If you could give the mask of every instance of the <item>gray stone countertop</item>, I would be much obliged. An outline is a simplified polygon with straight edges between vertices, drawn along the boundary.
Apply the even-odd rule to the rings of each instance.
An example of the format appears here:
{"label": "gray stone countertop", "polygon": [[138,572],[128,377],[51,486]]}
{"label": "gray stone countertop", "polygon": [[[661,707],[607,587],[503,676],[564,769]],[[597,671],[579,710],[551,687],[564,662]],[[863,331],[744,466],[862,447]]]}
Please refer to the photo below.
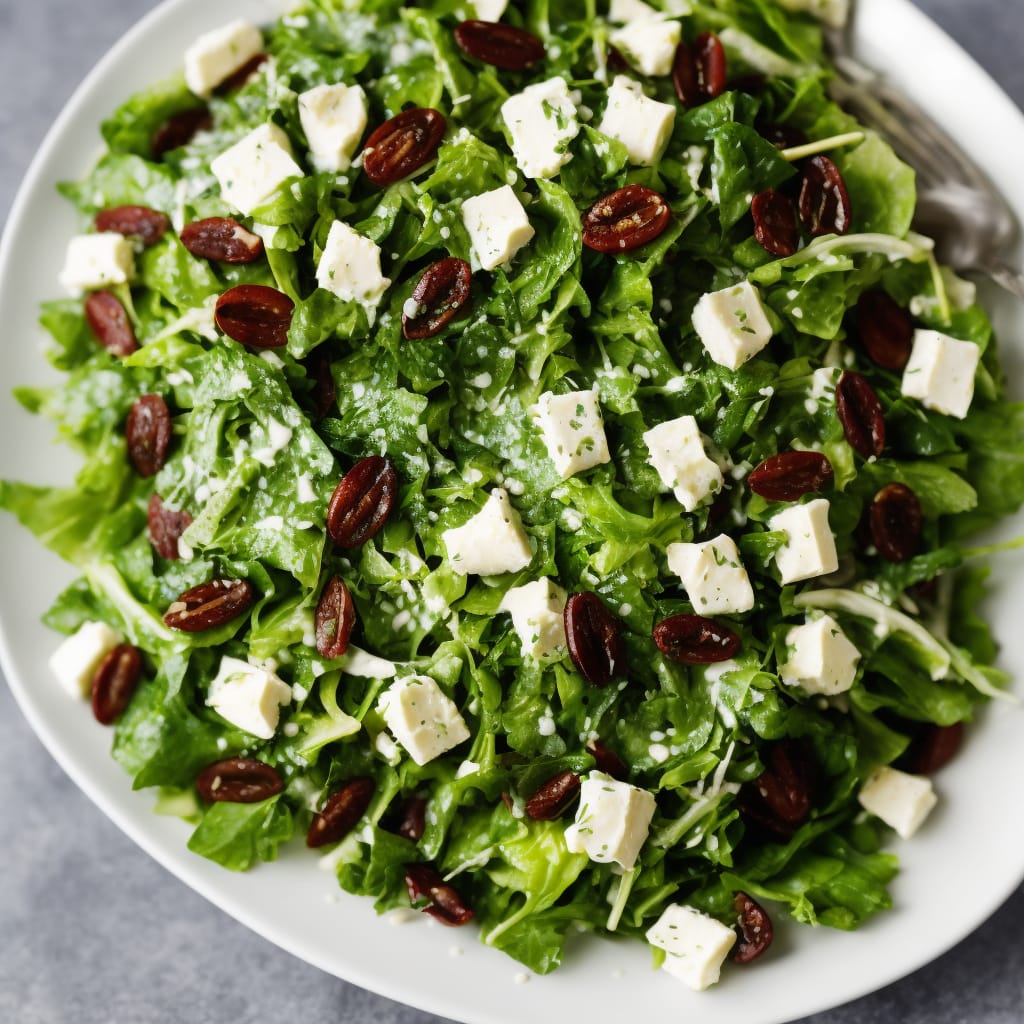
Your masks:
{"label": "gray stone countertop", "polygon": [[[141,852],[85,798],[43,749],[16,707],[7,686],[0,686],[0,844],[4,856],[0,891],[0,1023],[9,1024],[197,1024],[228,1021],[335,1020],[380,1024],[441,1024],[440,1019],[377,996],[329,976],[283,952],[208,904]],[[1,0],[0,15],[0,211],[5,219],[19,182],[47,128],[78,82],[122,32],[155,5],[149,0]],[[1024,888],[974,934],[937,961],[878,993],[808,1019],[804,1024],[1019,1024],[1024,1018]],[[1020,0],[917,0],[917,4],[949,31],[994,77],[1024,107],[1024,2]]]}

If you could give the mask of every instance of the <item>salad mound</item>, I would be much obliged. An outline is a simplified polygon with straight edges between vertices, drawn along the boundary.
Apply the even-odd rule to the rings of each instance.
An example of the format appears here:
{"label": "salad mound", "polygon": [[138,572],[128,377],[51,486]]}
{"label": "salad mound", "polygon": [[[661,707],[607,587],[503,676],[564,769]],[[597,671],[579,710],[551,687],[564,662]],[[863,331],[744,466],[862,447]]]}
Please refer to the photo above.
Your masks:
{"label": "salad mound", "polygon": [[560,965],[567,936],[580,928],[648,940],[662,966],[696,989],[765,953],[780,918],[850,930],[890,904],[890,830],[910,838],[939,799],[930,777],[955,754],[964,724],[1008,683],[978,607],[985,576],[963,539],[1020,508],[1024,407],[1005,398],[991,326],[970,285],[936,264],[929,240],[913,233],[914,171],[831,101],[817,2],[759,0],[426,0],[310,0],[267,28],[235,21],[195,40],[178,75],[130,99],[101,126],[107,150],[84,180],[60,187],[82,216],[60,279],[72,295],[42,309],[59,386],[16,390],[22,405],[52,420],[84,461],[72,487],[0,483],[0,504],[81,573],[45,616],[66,637],[50,659],[55,677],[113,728],[113,756],[164,811],[192,823],[189,849],[236,871],[270,860],[292,839],[323,851],[344,890],[373,898],[379,910],[416,907],[449,925],[478,924],[482,940],[542,974]]}

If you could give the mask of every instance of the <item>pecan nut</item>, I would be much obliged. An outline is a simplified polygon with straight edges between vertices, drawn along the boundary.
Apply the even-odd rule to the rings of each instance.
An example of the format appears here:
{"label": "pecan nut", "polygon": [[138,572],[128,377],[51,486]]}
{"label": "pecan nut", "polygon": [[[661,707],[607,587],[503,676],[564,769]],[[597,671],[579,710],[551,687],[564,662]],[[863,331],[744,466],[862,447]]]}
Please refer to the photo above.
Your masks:
{"label": "pecan nut", "polygon": [[884,291],[880,289],[866,291],[857,302],[857,333],[868,355],[877,366],[893,371],[902,371],[908,363],[913,345],[914,327],[910,314]]}
{"label": "pecan nut", "polygon": [[790,198],[776,189],[770,189],[755,196],[751,205],[755,238],[760,245],[771,254],[783,258],[794,255],[798,251],[800,240],[800,233],[796,210]]}
{"label": "pecan nut", "polygon": [[445,883],[436,869],[426,864],[408,864],[405,871],[405,880],[408,894],[412,905],[423,905],[422,910],[442,923],[451,926],[463,926],[473,919],[474,914],[455,889]]}
{"label": "pecan nut", "polygon": [[521,71],[544,59],[546,52],[542,40],[532,33],[507,24],[477,20],[467,20],[458,25],[454,32],[455,39],[460,48],[470,57],[504,70]]}
{"label": "pecan nut", "polygon": [[851,223],[851,212],[850,201],[845,181],[837,166],[825,155],[816,155],[805,164],[799,198],[800,215],[807,232],[813,236],[848,233]]}
{"label": "pecan nut", "polygon": [[929,775],[939,770],[951,761],[957,754],[962,746],[964,727],[961,721],[948,726],[942,726],[931,724],[924,726],[912,742],[907,753],[908,764],[911,771],[918,774]]}
{"label": "pecan nut", "polygon": [[708,664],[721,662],[733,658],[740,649],[742,642],[739,635],[711,619],[696,614],[680,614],[669,617],[654,627],[653,636],[656,645],[665,656],[674,661],[684,664]]}
{"label": "pecan nut", "polygon": [[107,653],[95,671],[91,687],[91,700],[94,716],[101,724],[110,725],[122,714],[138,686],[143,668],[141,652],[131,644],[120,644]]}
{"label": "pecan nut", "polygon": [[468,313],[471,293],[472,270],[468,263],[459,258],[449,257],[438,261],[427,268],[413,291],[402,318],[402,329],[404,337],[411,340],[427,339],[434,336],[456,317]]}
{"label": "pecan nut", "polygon": [[413,842],[418,842],[425,832],[427,799],[423,797],[414,795],[409,797],[404,803],[402,808],[401,817],[396,830],[399,835]]}
{"label": "pecan nut", "polygon": [[354,602],[348,587],[340,577],[334,575],[326,585],[319,600],[315,615],[315,633],[316,649],[321,656],[328,659],[340,658],[347,650],[356,615]]}
{"label": "pecan nut", "polygon": [[214,91],[216,96],[224,96],[236,91],[247,85],[268,59],[270,55],[261,52],[254,55],[250,58],[239,68],[218,84]]}
{"label": "pecan nut", "polygon": [[115,356],[123,358],[135,352],[139,347],[131,321],[121,301],[112,293],[104,291],[97,291],[89,294],[85,301],[84,310],[87,322],[100,344]]}
{"label": "pecan nut", "polygon": [[890,562],[904,562],[913,557],[919,549],[923,524],[923,513],[919,500],[913,490],[901,483],[892,483],[882,488],[873,499],[868,516],[871,539],[881,556]]}
{"label": "pecan nut", "polygon": [[672,76],[674,88],[681,103],[687,107],[694,107],[717,97],[725,90],[727,83],[727,58],[720,40],[714,33],[704,32],[699,35],[691,46],[683,42],[678,45],[673,63]]}
{"label": "pecan nut", "polygon": [[202,770],[196,780],[196,788],[203,800],[211,802],[256,803],[274,796],[284,789],[284,781],[273,767],[255,759],[238,757],[219,760]]}
{"label": "pecan nut", "polygon": [[598,252],[611,253],[632,251],[654,240],[664,232],[671,219],[671,212],[667,202],[662,195],[644,185],[630,184],[602,198],[585,213],[583,219],[583,244]]}
{"label": "pecan nut", "polygon": [[188,144],[199,132],[209,130],[212,126],[212,118],[207,107],[200,107],[175,113],[161,124],[154,134],[150,144],[154,160],[160,160],[168,152]]}
{"label": "pecan nut", "polygon": [[881,456],[886,445],[886,427],[882,405],[873,388],[861,374],[846,370],[841,376],[836,387],[836,412],[843,428],[846,440],[855,451],[866,459]]}
{"label": "pecan nut", "polygon": [[287,344],[295,303],[288,296],[272,287],[260,285],[239,285],[228,290],[218,298],[215,310],[215,321],[220,330],[229,337],[250,348],[264,349],[282,347]]}
{"label": "pecan nut", "polygon": [[815,766],[809,752],[804,744],[786,739],[774,743],[768,751],[765,769],[757,779],[741,787],[739,803],[743,815],[767,828],[782,838],[789,838],[797,826],[807,819],[812,806],[815,777]]}
{"label": "pecan nut", "polygon": [[595,593],[581,592],[569,596],[564,609],[564,624],[569,654],[578,671],[591,684],[598,687],[606,687],[616,678],[621,677],[626,672],[626,647],[620,622],[607,608]]}
{"label": "pecan nut", "polygon": [[770,917],[761,905],[743,892],[738,892],[734,899],[734,907],[737,914],[738,941],[731,958],[735,963],[743,964],[751,962],[766,952],[773,940],[773,927]]}
{"label": "pecan nut", "polygon": [[371,456],[358,461],[339,482],[329,503],[326,521],[328,531],[335,544],[348,550],[359,547],[371,539],[382,529],[390,515],[397,496],[398,484],[397,475],[390,461],[380,456]]}
{"label": "pecan nut", "polygon": [[170,228],[169,218],[163,213],[148,207],[137,205],[124,205],[102,210],[96,214],[94,222],[97,232],[112,232],[139,238],[144,246],[148,247],[157,243]]}
{"label": "pecan nut", "polygon": [[378,127],[366,141],[363,151],[363,164],[366,175],[375,186],[384,187],[408,177],[434,158],[447,129],[447,121],[443,114],[433,108],[412,108],[397,115]]}
{"label": "pecan nut", "polygon": [[366,777],[358,777],[350,780],[328,798],[322,810],[314,815],[307,833],[306,841],[307,847],[314,848],[338,842],[350,832],[364,815],[373,797],[376,788],[373,779]]}
{"label": "pecan nut", "polygon": [[821,491],[832,485],[834,478],[833,466],[822,452],[809,451],[787,451],[768,458],[749,474],[748,483],[752,492],[771,502],[792,502],[807,494]]}
{"label": "pecan nut", "polygon": [[194,256],[212,261],[233,264],[248,264],[259,258],[264,252],[263,240],[234,219],[222,217],[212,217],[186,224],[180,232],[180,239],[185,248]]}
{"label": "pecan nut", "polygon": [[180,557],[178,542],[181,536],[193,521],[193,517],[185,510],[172,510],[167,507],[159,494],[154,492],[150,498],[147,511],[148,530],[151,544],[159,556],[168,560],[176,560]]}
{"label": "pecan nut", "polygon": [[525,811],[528,817],[535,820],[553,821],[560,817],[579,795],[581,788],[581,778],[571,771],[565,771],[555,776],[539,787],[526,802]]}
{"label": "pecan nut", "polygon": [[625,762],[612,750],[599,741],[595,740],[589,743],[587,747],[588,752],[593,756],[597,770],[621,781],[627,780],[629,773],[629,769]]}
{"label": "pecan nut", "polygon": [[159,394],[145,394],[134,402],[127,417],[125,431],[128,454],[137,472],[144,478],[155,476],[164,465],[171,436],[171,416],[164,399]]}
{"label": "pecan nut", "polygon": [[164,616],[164,622],[169,627],[188,633],[200,632],[221,626],[247,612],[254,602],[255,594],[250,582],[243,579],[221,579],[217,578],[184,591],[170,606]]}

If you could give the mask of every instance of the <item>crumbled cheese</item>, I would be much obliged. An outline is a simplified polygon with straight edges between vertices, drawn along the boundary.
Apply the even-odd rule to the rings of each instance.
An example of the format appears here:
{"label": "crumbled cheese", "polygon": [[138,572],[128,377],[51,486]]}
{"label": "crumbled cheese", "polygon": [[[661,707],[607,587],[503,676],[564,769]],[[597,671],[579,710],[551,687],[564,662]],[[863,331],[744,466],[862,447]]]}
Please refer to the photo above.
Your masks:
{"label": "crumbled cheese", "polygon": [[223,657],[217,675],[209,686],[206,703],[233,725],[262,739],[272,739],[279,723],[280,707],[292,701],[292,688],[266,668],[255,666],[235,658]]}
{"label": "crumbled cheese", "polygon": [[520,639],[524,655],[539,659],[559,657],[564,653],[566,642],[564,623],[564,610],[568,595],[565,590],[546,577],[539,580],[508,590],[497,610],[510,613],[515,631]]}
{"label": "crumbled cheese", "polygon": [[669,569],[680,577],[695,611],[701,615],[736,614],[748,611],[754,606],[754,595],[750,581],[734,541],[728,535],[722,534],[709,541],[700,543],[677,543],[669,545],[666,551]]}
{"label": "crumbled cheese", "polygon": [[273,195],[288,179],[303,176],[303,170],[294,160],[290,141],[286,133],[275,124],[269,122],[262,124],[217,157],[211,163],[211,171],[219,182],[223,199],[243,214],[249,215]]}
{"label": "crumbled cheese", "polygon": [[920,400],[926,408],[961,419],[967,415],[973,398],[975,376],[980,359],[981,350],[977,344],[955,339],[937,331],[920,329],[914,332],[913,348],[902,377],[901,392],[904,396]]}
{"label": "crumbled cheese", "polygon": [[470,238],[474,263],[481,269],[489,271],[510,262],[517,252],[530,242],[535,233],[522,203],[511,186],[505,185],[495,190],[469,198],[462,204],[461,217]]}
{"label": "crumbled cheese", "polygon": [[511,136],[513,154],[524,175],[529,178],[551,178],[558,174],[562,167],[573,158],[567,147],[580,131],[577,114],[564,78],[556,77],[531,85],[519,93],[512,96],[501,106],[501,114]]}
{"label": "crumbled cheese", "polygon": [[557,395],[547,392],[540,396],[535,410],[549,455],[563,480],[592,467],[609,462],[610,458],[600,407],[597,388],[590,390]]}
{"label": "crumbled cheese", "polygon": [[483,508],[463,526],[446,530],[442,535],[450,563],[456,572],[463,574],[494,575],[522,570],[532,561],[533,553],[518,511],[512,506],[505,488],[493,488]]}
{"label": "crumbled cheese", "polygon": [[639,18],[610,33],[609,42],[619,50],[634,69],[647,76],[664,76],[671,73],[675,55],[681,36],[681,26],[679,21],[647,18]]}
{"label": "crumbled cheese", "polygon": [[367,125],[368,111],[367,99],[362,87],[335,84],[318,86],[299,95],[298,104],[300,119],[309,147],[313,165],[318,171],[337,173],[348,169]]}
{"label": "crumbled cheese", "polygon": [[831,616],[823,614],[816,618],[810,618],[802,625],[794,627],[787,632],[785,639],[788,659],[779,667],[779,674],[786,685],[799,686],[808,693],[832,696],[848,691],[855,680],[860,653]]}
{"label": "crumbled cheese", "polygon": [[90,695],[94,675],[104,657],[122,642],[117,633],[103,622],[90,621],[82,624],[77,631],[66,638],[50,656],[48,664],[54,676],[69,695],[80,699]]}
{"label": "crumbled cheese", "polygon": [[67,245],[64,265],[59,275],[59,283],[72,294],[131,282],[135,276],[135,253],[133,243],[128,239],[115,231],[72,236]]}
{"label": "crumbled cheese", "polygon": [[317,267],[317,281],[320,287],[326,289],[345,301],[354,301],[371,308],[375,308],[392,281],[381,272],[381,250],[372,240],[360,234],[343,222],[335,221],[332,225]]}
{"label": "crumbled cheese", "polygon": [[713,361],[731,370],[736,370],[764,348],[771,339],[773,332],[757,289],[745,279],[738,284],[702,296],[696,305],[692,318],[693,325],[702,343]]}
{"label": "crumbled cheese", "polygon": [[643,439],[650,452],[648,462],[658,473],[664,485],[672,490],[676,498],[687,512],[692,512],[708,497],[720,492],[724,479],[720,467],[706,455],[702,437],[696,420],[692,415],[661,423],[644,433]]}
{"label": "crumbled cheese", "polygon": [[694,990],[701,991],[718,981],[721,967],[736,941],[736,934],[733,929],[689,906],[673,904],[665,908],[660,918],[646,933],[647,941],[666,952],[666,956],[661,967]]}
{"label": "crumbled cheese", "polygon": [[579,804],[574,822],[565,831],[566,844],[570,852],[587,854],[590,859],[599,863],[616,863],[625,870],[631,870],[647,837],[656,806],[655,797],[649,792],[596,771],[591,773],[582,783]]}
{"label": "crumbled cheese", "polygon": [[258,28],[245,20],[237,19],[223,26],[199,36],[186,51],[184,58],[184,70],[186,84],[191,92],[204,99],[209,98],[214,89],[262,51],[264,46],[263,38]]}
{"label": "crumbled cheese", "polygon": [[834,536],[829,525],[829,503],[827,499],[815,499],[805,504],[792,506],[778,513],[768,521],[768,529],[773,532],[783,532],[787,534],[787,541],[776,553],[775,558],[784,585],[835,572],[839,566]]}
{"label": "crumbled cheese", "polygon": [[470,738],[470,731],[455,705],[432,677],[417,675],[398,680],[389,687],[378,701],[377,708],[391,733],[417,765],[423,765]]}
{"label": "crumbled cheese", "polygon": [[607,106],[598,130],[624,144],[632,164],[650,167],[658,161],[672,135],[676,112],[676,106],[649,99],[643,92],[639,83],[620,75],[615,78],[607,94]]}
{"label": "crumbled cheese", "polygon": [[886,766],[879,769],[872,774],[858,793],[858,800],[863,807],[894,829],[901,838],[910,838],[920,827],[937,802],[931,781],[927,777],[909,774]]}

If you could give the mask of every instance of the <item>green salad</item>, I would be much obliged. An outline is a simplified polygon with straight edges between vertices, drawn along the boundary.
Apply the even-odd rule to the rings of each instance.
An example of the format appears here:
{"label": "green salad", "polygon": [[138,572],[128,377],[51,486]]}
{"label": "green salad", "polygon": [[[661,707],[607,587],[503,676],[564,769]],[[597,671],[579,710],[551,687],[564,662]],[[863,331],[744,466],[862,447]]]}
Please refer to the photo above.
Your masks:
{"label": "green salad", "polygon": [[309,0],[272,26],[234,22],[196,38],[176,76],[129,99],[101,127],[107,151],[84,180],[60,186],[81,217],[60,278],[69,294],[41,311],[61,385],[16,390],[84,459],[72,487],[0,482],[0,504],[81,574],[45,615],[55,631],[53,675],[112,728],[113,754],[137,787],[158,791],[157,809],[191,823],[190,850],[237,871],[274,858],[288,841],[320,850],[346,891],[462,926],[539,974],[560,965],[567,936],[584,929],[649,942],[656,962],[696,989],[768,951],[774,919],[852,930],[890,904],[891,835],[912,836],[938,798],[931,776],[951,758],[977,708],[1007,684],[979,608],[985,573],[963,539],[1017,510],[1024,499],[1024,406],[1006,401],[991,326],[970,285],[936,264],[930,241],[913,233],[915,173],[831,101],[820,19],[839,21],[843,4],[771,0],[401,0]]}

